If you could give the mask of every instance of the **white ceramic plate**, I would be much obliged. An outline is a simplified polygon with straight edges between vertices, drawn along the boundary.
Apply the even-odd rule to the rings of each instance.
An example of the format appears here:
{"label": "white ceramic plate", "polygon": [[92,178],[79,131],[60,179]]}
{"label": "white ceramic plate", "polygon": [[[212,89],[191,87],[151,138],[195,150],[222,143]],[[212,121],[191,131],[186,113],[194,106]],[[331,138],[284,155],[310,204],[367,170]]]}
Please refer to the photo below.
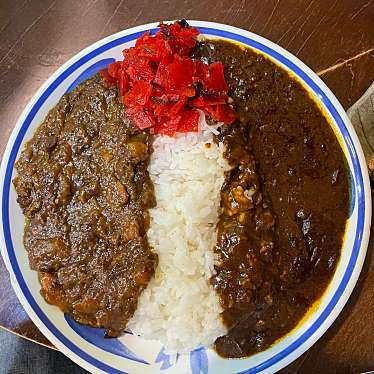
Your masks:
{"label": "white ceramic plate", "polygon": [[191,373],[196,374],[217,373],[238,373],[273,372],[289,364],[316,342],[337,317],[352,291],[359,275],[366,254],[371,218],[371,193],[365,161],[358,139],[342,107],[326,85],[305,65],[290,53],[273,43],[255,34],[230,26],[210,22],[188,21],[208,37],[229,39],[249,46],[265,54],[298,77],[325,110],[331,121],[347,158],[351,176],[351,209],[340,262],[331,283],[314,312],[309,314],[294,331],[267,350],[245,359],[229,360],[221,358],[211,349],[198,349],[187,355],[168,356],[161,345],[154,341],[147,341],[127,333],[119,339],[103,339],[103,330],[81,326],[65,316],[58,308],[47,304],[41,296],[36,272],[30,270],[22,239],[23,234],[24,218],[16,201],[16,194],[11,182],[14,176],[14,163],[21,151],[24,143],[28,140],[49,111],[58,101],[63,94],[113,60],[121,58],[123,49],[133,45],[136,39],[145,31],[155,32],[158,28],[156,23],[135,27],[110,36],[94,44],[77,54],[53,74],[37,92],[21,115],[9,140],[1,166],[0,179],[1,205],[1,250],[15,290],[23,306],[33,321],[47,338],[66,355],[90,372],[123,373]]}

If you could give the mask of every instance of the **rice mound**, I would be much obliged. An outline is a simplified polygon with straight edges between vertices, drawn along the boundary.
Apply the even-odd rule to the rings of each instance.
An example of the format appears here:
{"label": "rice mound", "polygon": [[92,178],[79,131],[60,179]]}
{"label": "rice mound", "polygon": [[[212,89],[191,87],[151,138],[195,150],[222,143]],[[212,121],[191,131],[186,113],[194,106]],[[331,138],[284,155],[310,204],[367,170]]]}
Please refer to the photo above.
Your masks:
{"label": "rice mound", "polygon": [[218,336],[224,335],[227,331],[220,318],[221,309],[217,295],[208,282],[214,270],[214,255],[213,250],[216,240],[216,224],[218,219],[220,199],[220,189],[224,180],[224,172],[229,167],[223,156],[223,144],[213,144],[213,134],[217,130],[207,126],[202,115],[200,132],[196,133],[177,134],[174,138],[160,136],[155,138],[154,149],[149,168],[149,172],[154,184],[157,207],[150,210],[151,221],[148,236],[149,243],[159,255],[159,264],[154,278],[140,296],[137,309],[128,326],[134,333],[146,339],[157,340],[164,344],[169,352],[187,352],[201,346],[210,346]]}

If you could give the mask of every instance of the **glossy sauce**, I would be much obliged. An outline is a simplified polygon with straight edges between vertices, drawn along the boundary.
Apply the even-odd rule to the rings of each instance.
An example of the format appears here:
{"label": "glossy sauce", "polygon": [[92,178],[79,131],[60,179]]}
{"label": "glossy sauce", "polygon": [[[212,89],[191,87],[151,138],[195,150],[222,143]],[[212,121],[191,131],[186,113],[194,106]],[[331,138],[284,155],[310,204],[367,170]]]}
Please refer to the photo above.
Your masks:
{"label": "glossy sauce", "polygon": [[230,87],[229,93],[240,116],[240,122],[231,127],[225,127],[220,137],[225,142],[226,150],[225,156],[234,168],[228,173],[221,191],[221,198],[223,211],[219,219],[216,252],[219,258],[216,268],[217,273],[210,281],[218,293],[224,310],[222,317],[229,330],[228,334],[217,339],[215,346],[218,353],[225,357],[243,357],[265,349],[282,336],[292,330],[314,302],[322,295],[333,275],[340,255],[348,212],[349,198],[348,177],[344,154],[327,120],[303,87],[284,70],[263,56],[248,48],[224,41],[209,41],[201,43],[195,55],[206,61],[222,61],[225,66],[225,75]]}

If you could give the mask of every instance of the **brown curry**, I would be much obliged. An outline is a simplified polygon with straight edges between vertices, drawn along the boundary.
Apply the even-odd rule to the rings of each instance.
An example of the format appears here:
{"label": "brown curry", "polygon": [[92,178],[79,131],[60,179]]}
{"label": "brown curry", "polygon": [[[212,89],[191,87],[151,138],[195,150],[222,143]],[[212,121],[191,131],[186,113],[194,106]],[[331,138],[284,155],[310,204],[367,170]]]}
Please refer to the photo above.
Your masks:
{"label": "brown curry", "polygon": [[217,339],[215,346],[218,353],[225,357],[242,357],[264,349],[295,327],[311,305],[322,295],[333,275],[339,259],[348,211],[349,198],[348,177],[344,154],[326,118],[299,82],[271,61],[247,48],[224,41],[209,41],[200,44],[196,55],[210,62],[218,60],[225,64],[225,75],[231,89],[230,93],[240,117],[239,122],[231,127],[225,127],[220,137],[226,144],[225,156],[234,168],[227,175],[221,191],[221,203],[223,210],[218,223],[218,237],[216,249],[219,259],[216,269],[217,273],[211,280],[224,308],[223,319],[229,330],[228,334]]}
{"label": "brown curry", "polygon": [[151,138],[148,133],[139,131],[125,116],[116,88],[106,88],[98,75],[82,84],[70,94],[64,95],[58,104],[48,115],[22,153],[16,165],[18,176],[14,181],[19,203],[27,219],[24,240],[31,268],[38,271],[41,285],[41,293],[47,302],[56,305],[82,323],[106,328],[108,336],[118,336],[123,330],[136,309],[138,297],[153,275],[158,256],[149,249],[146,233],[149,224],[148,209],[155,205],[153,188],[147,169],[150,154]]}

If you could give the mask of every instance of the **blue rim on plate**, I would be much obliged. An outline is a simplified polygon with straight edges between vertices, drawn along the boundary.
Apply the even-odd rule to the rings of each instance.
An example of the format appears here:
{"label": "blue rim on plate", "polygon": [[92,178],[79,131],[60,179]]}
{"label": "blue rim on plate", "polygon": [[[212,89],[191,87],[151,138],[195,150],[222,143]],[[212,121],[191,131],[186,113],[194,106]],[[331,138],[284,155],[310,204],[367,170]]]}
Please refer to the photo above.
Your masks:
{"label": "blue rim on plate", "polygon": [[[334,309],[344,292],[355,268],[364,234],[365,218],[365,188],[359,160],[353,141],[343,119],[336,108],[327,95],[311,77],[287,57],[268,46],[252,38],[212,27],[199,27],[200,33],[230,39],[250,46],[270,56],[284,65],[303,81],[308,87],[324,104],[337,125],[341,133],[353,165],[353,171],[351,191],[357,195],[351,197],[352,204],[358,202],[358,210],[357,227],[353,247],[345,273],[339,285],[330,301],[318,318],[302,335],[281,351],[257,365],[240,373],[253,373],[267,369],[278,363],[297,349],[315,333]],[[22,124],[11,149],[8,161],[6,165],[3,189],[2,202],[3,231],[8,257],[17,282],[24,296],[37,316],[55,337],[59,341],[83,360],[100,370],[110,373],[123,373],[125,372],[112,367],[98,360],[77,346],[64,335],[61,331],[57,329],[41,309],[33,297],[24,279],[17,261],[11,236],[9,213],[9,197],[14,164],[20,147],[26,133],[36,114],[48,98],[61,83],[81,66],[96,56],[112,48],[137,39],[145,31],[140,31],[111,40],[86,54],[61,73],[45,90],[30,110]],[[157,28],[152,28],[151,33],[157,32]]]}

